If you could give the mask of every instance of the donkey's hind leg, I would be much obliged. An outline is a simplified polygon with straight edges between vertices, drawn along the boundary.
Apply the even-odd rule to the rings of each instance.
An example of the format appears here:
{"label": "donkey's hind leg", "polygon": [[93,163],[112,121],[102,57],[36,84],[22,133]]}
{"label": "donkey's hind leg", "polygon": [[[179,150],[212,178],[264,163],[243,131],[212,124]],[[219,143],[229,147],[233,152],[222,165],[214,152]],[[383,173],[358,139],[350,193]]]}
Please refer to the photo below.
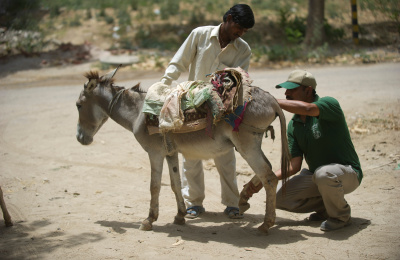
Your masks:
{"label": "donkey's hind leg", "polygon": [[167,156],[166,159],[168,164],[171,183],[171,187],[174,193],[176,198],[178,211],[176,217],[175,215],[174,224],[178,224],[181,225],[185,224],[185,220],[184,216],[186,215],[186,211],[184,201],[181,190],[181,181],[179,169],[179,165],[178,154],[176,153],[171,156]]}
{"label": "donkey's hind leg", "polygon": [[266,191],[266,208],[264,222],[258,229],[263,233],[267,233],[269,228],[273,226],[275,222],[276,214],[275,210],[276,202],[276,188],[278,183],[278,179],[272,170],[271,165],[261,149],[261,143],[263,136],[263,134],[241,131],[239,134],[239,140],[235,140],[235,145],[237,149],[243,158],[247,161],[249,165],[256,174],[259,179],[263,185]]}
{"label": "donkey's hind leg", "polygon": [[263,185],[257,175],[254,175],[252,179],[246,184],[243,187],[242,191],[240,192],[239,207],[240,213],[242,214],[247,211],[250,207],[249,199],[251,198],[253,194],[259,192],[263,187]]}
{"label": "donkey's hind leg", "polygon": [[143,221],[139,229],[146,231],[152,230],[152,223],[158,219],[159,213],[159,198],[161,186],[161,182],[164,157],[157,153],[149,153],[149,156],[151,168],[151,178],[150,189],[151,195],[150,208],[148,218]]}
{"label": "donkey's hind leg", "polygon": [[6,205],[3,197],[3,193],[1,187],[0,188],[0,205],[2,210],[5,223],[6,226],[8,227],[13,226],[13,224],[11,220],[11,217],[6,207]]}

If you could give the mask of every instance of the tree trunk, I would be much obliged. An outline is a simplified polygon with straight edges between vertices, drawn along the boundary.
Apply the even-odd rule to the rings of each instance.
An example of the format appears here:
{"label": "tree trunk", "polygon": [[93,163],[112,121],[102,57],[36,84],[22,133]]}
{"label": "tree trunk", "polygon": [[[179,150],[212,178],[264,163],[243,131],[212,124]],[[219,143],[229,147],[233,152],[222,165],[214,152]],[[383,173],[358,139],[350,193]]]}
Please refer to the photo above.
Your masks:
{"label": "tree trunk", "polygon": [[359,29],[357,15],[357,0],[351,0],[352,19],[352,23],[353,39],[355,45],[358,45],[359,43]]}
{"label": "tree trunk", "polygon": [[325,0],[309,0],[308,16],[307,21],[306,36],[304,42],[305,46],[317,46],[322,45],[325,39],[324,26],[323,28],[324,22],[324,6]]}

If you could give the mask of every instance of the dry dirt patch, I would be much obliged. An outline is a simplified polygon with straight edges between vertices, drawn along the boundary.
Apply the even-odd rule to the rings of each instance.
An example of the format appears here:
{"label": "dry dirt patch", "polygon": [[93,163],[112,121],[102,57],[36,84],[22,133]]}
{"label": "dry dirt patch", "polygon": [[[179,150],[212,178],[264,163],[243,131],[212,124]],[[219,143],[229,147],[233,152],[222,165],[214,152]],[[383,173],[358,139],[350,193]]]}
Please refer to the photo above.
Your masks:
{"label": "dry dirt patch", "polygon": [[[250,202],[252,206],[243,220],[229,220],[222,212],[224,207],[220,203],[220,186],[218,174],[212,161],[205,161],[206,191],[205,214],[181,227],[171,224],[176,211],[176,202],[170,187],[168,172],[164,171],[160,202],[160,216],[151,232],[137,230],[142,220],[147,217],[149,205],[150,168],[147,155],[130,133],[110,120],[97,134],[93,144],[87,147],[80,145],[75,138],[77,114],[75,104],[85,78],[69,80],[67,75],[81,74],[86,68],[74,67],[79,70],[69,74],[64,70],[41,70],[12,73],[0,81],[0,180],[15,226],[7,229],[0,224],[0,254],[3,259],[168,259],[172,257],[180,259],[237,259],[241,258],[262,259],[399,259],[399,232],[400,185],[399,177],[400,133],[398,129],[399,101],[399,63],[351,67],[315,67],[310,69],[318,78],[318,91],[322,96],[330,95],[338,98],[351,126],[370,130],[364,133],[352,133],[354,144],[359,155],[365,176],[360,187],[346,198],[352,207],[353,225],[337,232],[325,233],[319,230],[319,223],[311,224],[303,220],[309,214],[295,214],[278,210],[276,223],[267,236],[260,236],[255,229],[262,222],[265,204],[265,192],[256,193]],[[283,70],[255,70],[250,73],[254,83],[277,97],[283,97],[283,93],[272,86],[284,81],[292,68]],[[117,84],[129,87],[140,81],[145,89],[159,79],[160,73],[130,76],[129,71],[117,75]],[[262,149],[276,170],[279,164],[280,143],[278,135],[276,140],[264,139]],[[238,184],[239,188],[251,178],[251,169],[237,154]],[[29,73],[36,74],[35,81],[29,80]],[[275,129],[278,134],[279,124],[274,122]],[[395,128],[385,123],[394,121]]]}

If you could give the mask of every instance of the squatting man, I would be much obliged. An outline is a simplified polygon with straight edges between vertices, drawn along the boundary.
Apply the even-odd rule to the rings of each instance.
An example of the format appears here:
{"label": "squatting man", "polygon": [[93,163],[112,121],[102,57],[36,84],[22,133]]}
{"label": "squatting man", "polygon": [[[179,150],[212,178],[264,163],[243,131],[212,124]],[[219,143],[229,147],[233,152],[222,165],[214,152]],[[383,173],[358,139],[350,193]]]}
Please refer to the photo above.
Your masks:
{"label": "squatting man", "polygon": [[[315,78],[310,72],[302,70],[294,70],[290,74],[286,82],[279,84],[275,88],[284,88],[286,99],[277,99],[282,109],[294,114],[288,125],[287,134],[291,156],[290,167],[288,176],[295,175],[286,182],[286,194],[282,195],[282,187],[278,187],[276,200],[276,208],[292,212],[303,213],[314,212],[309,216],[308,221],[323,221],[319,229],[325,231],[330,231],[342,228],[351,224],[351,208],[343,196],[352,192],[360,185],[363,175],[359,159],[352,142],[344,114],[338,101],[332,97],[319,97],[316,93],[317,84]],[[262,188],[262,184],[256,175],[252,180],[245,185],[240,195],[240,208],[245,211],[251,206],[247,202],[251,196]],[[300,170],[304,158],[309,168]],[[278,179],[282,179],[281,170],[275,172]]]}

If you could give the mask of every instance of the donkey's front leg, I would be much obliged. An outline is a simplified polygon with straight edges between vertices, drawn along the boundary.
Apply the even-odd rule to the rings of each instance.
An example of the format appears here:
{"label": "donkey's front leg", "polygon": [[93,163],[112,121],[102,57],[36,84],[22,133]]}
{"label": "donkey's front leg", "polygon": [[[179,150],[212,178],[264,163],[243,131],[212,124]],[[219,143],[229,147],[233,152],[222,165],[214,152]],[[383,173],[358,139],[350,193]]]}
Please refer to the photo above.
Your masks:
{"label": "donkey's front leg", "polygon": [[174,193],[176,198],[178,211],[176,217],[175,215],[174,224],[178,224],[181,225],[185,224],[185,220],[184,216],[186,215],[186,210],[181,190],[181,181],[179,169],[179,165],[178,154],[176,153],[171,156],[167,156],[166,159],[169,167],[169,171],[171,183],[171,187]]}
{"label": "donkey's front leg", "polygon": [[150,162],[151,166],[151,180],[150,187],[151,197],[150,208],[148,218],[143,221],[140,227],[140,231],[141,230],[147,231],[152,230],[152,223],[158,219],[159,213],[159,198],[161,186],[163,163],[164,157],[163,157],[156,153],[149,153]]}

